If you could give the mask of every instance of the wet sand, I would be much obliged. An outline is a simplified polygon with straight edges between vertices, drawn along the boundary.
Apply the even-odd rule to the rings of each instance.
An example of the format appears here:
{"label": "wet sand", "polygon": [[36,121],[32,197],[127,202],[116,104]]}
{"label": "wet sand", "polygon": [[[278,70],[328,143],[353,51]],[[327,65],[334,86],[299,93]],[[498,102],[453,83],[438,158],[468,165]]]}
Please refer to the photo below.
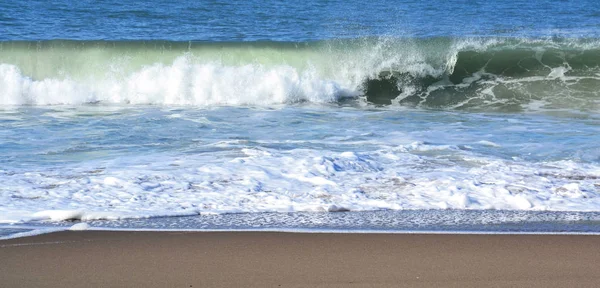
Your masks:
{"label": "wet sand", "polygon": [[0,241],[0,287],[600,287],[600,236],[568,235],[457,235],[397,234],[321,234],[253,232],[114,232],[84,231],[80,232],[62,232],[24,238]]}

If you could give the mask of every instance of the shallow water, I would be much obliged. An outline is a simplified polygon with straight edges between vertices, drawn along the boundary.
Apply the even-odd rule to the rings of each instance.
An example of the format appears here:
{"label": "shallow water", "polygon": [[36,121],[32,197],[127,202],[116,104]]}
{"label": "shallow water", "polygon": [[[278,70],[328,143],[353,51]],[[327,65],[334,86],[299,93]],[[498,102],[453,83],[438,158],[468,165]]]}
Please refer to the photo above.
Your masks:
{"label": "shallow water", "polygon": [[390,209],[488,209],[574,211],[596,211],[599,207],[600,171],[599,123],[595,117],[562,117],[533,114],[497,114],[343,107],[307,106],[302,105],[273,108],[223,107],[200,109],[166,107],[111,107],[97,106],[11,109],[2,112],[2,146],[0,178],[2,182],[2,221],[7,222],[29,219],[91,219],[242,212],[355,211]]}
{"label": "shallow water", "polygon": [[58,222],[35,222],[18,225],[0,225],[0,239],[7,239],[75,229],[82,230],[159,231],[281,231],[299,233],[450,233],[483,234],[585,234],[598,235],[600,231],[600,214],[596,212],[560,212],[489,210],[405,210],[397,211],[377,211],[326,213],[296,212],[292,213],[252,213],[218,214],[193,216],[111,220],[95,220],[83,222],[62,221]]}

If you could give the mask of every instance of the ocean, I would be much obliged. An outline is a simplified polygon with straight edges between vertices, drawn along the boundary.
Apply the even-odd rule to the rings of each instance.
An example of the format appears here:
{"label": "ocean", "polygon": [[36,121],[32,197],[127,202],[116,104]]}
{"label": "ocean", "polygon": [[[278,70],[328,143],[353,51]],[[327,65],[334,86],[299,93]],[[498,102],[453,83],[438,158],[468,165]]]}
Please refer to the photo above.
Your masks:
{"label": "ocean", "polygon": [[0,238],[78,227],[93,229],[334,231],[525,233],[599,233],[600,224],[600,2],[594,1],[300,1],[101,1],[53,1],[0,2]]}

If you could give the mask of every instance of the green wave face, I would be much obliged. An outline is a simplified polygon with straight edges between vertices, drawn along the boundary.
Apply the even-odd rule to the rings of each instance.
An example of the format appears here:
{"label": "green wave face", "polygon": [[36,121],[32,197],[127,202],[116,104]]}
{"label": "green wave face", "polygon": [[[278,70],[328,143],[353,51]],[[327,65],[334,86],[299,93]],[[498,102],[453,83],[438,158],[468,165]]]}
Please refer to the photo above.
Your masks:
{"label": "green wave face", "polygon": [[302,43],[282,42],[248,42],[224,43],[149,41],[145,42],[84,41],[0,42],[0,105],[30,105],[102,103],[205,105],[264,105],[300,102],[334,102],[349,98],[376,104],[413,106],[429,108],[520,111],[530,109],[563,109],[596,110],[600,108],[598,93],[600,86],[600,43],[594,39],[465,39],[441,38],[421,39],[399,38],[361,38]]}

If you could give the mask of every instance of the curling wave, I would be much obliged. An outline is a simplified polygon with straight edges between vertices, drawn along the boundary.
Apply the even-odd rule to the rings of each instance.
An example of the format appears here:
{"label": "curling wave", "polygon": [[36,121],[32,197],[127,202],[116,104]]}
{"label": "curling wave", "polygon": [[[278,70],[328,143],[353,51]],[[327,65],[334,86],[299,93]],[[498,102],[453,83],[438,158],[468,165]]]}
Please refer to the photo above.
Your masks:
{"label": "curling wave", "polygon": [[350,99],[382,105],[400,105],[430,108],[492,110],[563,109],[600,110],[600,42],[593,39],[462,39],[442,38],[422,39],[366,38],[302,43],[260,42],[220,43],[169,42],[161,41],[131,42],[85,41],[0,42],[0,105],[73,105],[94,103],[123,104],[189,105],[200,106],[223,105],[266,105],[304,102],[329,103]]}

